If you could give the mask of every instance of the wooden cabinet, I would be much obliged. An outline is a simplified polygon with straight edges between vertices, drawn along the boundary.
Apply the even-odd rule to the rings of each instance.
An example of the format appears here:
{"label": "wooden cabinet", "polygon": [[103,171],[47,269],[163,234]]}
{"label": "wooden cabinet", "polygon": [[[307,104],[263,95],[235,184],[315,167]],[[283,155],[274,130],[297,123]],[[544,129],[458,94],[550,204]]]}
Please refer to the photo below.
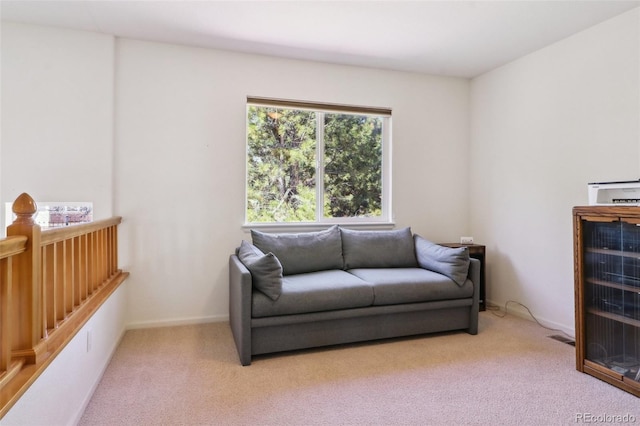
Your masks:
{"label": "wooden cabinet", "polygon": [[468,248],[470,257],[480,260],[480,267],[479,310],[484,312],[486,309],[486,293],[485,295],[486,290],[485,275],[486,275],[485,268],[485,255],[486,249],[484,245],[476,244],[443,243],[440,243],[440,245],[453,248],[466,247]]}
{"label": "wooden cabinet", "polygon": [[576,369],[603,380],[635,395],[640,396],[640,207],[590,206],[586,207],[574,207],[575,308],[576,334]]}

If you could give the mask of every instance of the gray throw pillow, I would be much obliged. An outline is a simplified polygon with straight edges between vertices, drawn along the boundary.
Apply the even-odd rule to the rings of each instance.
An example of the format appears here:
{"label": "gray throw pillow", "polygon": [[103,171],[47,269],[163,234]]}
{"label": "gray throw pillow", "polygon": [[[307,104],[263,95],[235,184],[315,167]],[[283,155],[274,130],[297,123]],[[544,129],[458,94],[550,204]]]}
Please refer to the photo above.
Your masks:
{"label": "gray throw pillow", "polygon": [[276,256],[272,253],[265,254],[256,247],[246,241],[243,240],[237,252],[240,260],[247,268],[251,273],[253,286],[261,291],[271,299],[275,301],[280,297],[282,290],[282,267]]}
{"label": "gray throw pillow", "polygon": [[335,225],[328,229],[316,232],[269,234],[254,230],[251,231],[253,244],[264,252],[272,252],[279,260],[283,268],[283,275],[290,275],[318,271],[336,269],[343,269],[342,246],[339,227]]}
{"label": "gray throw pillow", "polygon": [[388,231],[359,231],[340,228],[342,236],[343,252],[345,265],[345,269],[368,268],[411,267],[417,267],[414,245],[410,228]]}
{"label": "gray throw pillow", "polygon": [[443,274],[454,281],[458,286],[463,286],[467,278],[470,261],[468,247],[453,248],[441,246],[431,242],[417,235],[414,236],[415,244],[415,249],[418,262],[421,268],[426,269]]}

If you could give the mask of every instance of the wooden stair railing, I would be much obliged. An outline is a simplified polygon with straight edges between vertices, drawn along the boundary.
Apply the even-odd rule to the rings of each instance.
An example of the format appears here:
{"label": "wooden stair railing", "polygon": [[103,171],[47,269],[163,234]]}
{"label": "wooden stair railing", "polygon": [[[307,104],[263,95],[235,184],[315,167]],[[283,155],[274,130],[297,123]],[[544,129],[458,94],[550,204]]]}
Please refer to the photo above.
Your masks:
{"label": "wooden stair railing", "polygon": [[129,275],[118,268],[117,237],[117,226],[122,222],[120,217],[42,231],[32,218],[38,208],[29,194],[23,193],[14,201],[13,210],[17,218],[7,229],[7,237],[0,240],[0,420],[20,397],[97,310]]}
{"label": "wooden stair railing", "polygon": [[27,236],[15,236],[0,240],[0,388],[3,388],[20,370],[23,364],[23,360],[13,360],[11,343],[13,340],[11,323],[13,318],[12,289],[13,263],[12,258],[22,253],[26,250]]}

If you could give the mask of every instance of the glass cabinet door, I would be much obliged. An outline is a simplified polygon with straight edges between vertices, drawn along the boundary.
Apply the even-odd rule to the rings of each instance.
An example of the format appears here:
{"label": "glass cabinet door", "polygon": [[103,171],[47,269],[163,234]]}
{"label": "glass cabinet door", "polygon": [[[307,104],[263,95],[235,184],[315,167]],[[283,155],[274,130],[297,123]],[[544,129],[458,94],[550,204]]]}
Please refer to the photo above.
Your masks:
{"label": "glass cabinet door", "polygon": [[629,380],[640,381],[640,226],[623,220],[612,222],[597,222],[583,221],[583,234],[584,256],[583,261],[585,321],[585,358],[608,369]]}

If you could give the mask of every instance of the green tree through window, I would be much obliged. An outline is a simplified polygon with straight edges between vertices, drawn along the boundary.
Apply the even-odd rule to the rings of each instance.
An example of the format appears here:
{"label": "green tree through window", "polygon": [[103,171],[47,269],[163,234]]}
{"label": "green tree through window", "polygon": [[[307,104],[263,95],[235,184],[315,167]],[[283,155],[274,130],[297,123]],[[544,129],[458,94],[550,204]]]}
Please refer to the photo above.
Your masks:
{"label": "green tree through window", "polygon": [[247,192],[246,222],[251,223],[291,223],[320,222],[336,220],[384,220],[385,196],[383,177],[385,132],[388,116],[316,109],[249,104],[247,108]]}
{"label": "green tree through window", "polygon": [[382,118],[368,116],[340,114],[325,114],[324,145],[324,183],[324,200],[325,204],[324,217],[373,217],[382,215]]}

